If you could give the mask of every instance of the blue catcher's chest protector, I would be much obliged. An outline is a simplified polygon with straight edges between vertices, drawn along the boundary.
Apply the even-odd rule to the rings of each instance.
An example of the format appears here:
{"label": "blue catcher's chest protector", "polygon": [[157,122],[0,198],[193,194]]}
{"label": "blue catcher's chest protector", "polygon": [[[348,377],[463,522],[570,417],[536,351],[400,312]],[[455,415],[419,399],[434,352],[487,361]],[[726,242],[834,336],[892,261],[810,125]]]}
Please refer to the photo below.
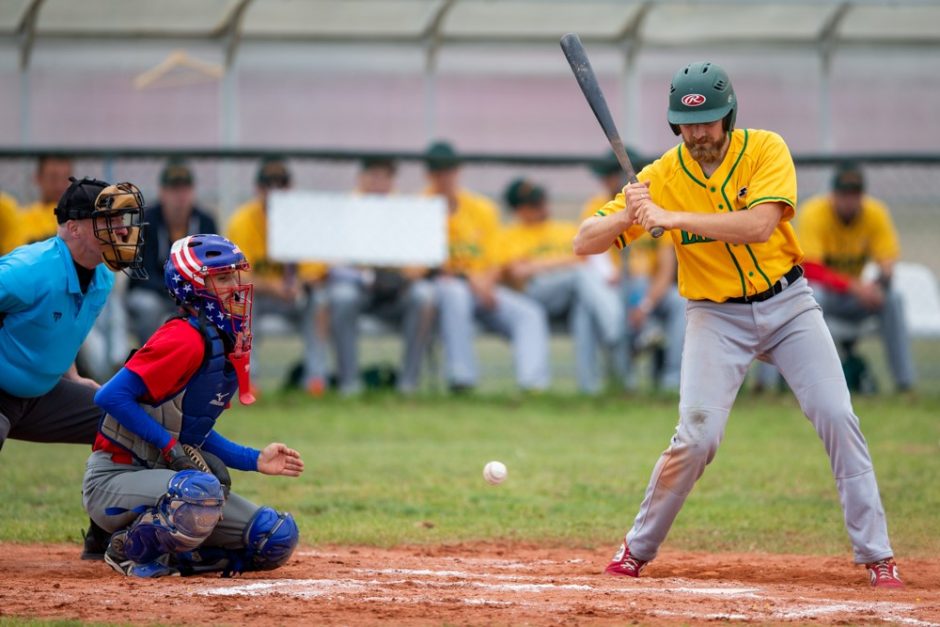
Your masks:
{"label": "blue catcher's chest protector", "polygon": [[[224,342],[217,328],[208,324],[201,325],[198,319],[191,317],[187,321],[202,334],[206,343],[206,349],[202,365],[182,389],[150,406],[143,406],[148,414],[183,444],[201,447],[214,427],[216,421],[238,389],[236,372],[226,357]],[[106,415],[101,422],[101,432],[110,440],[129,450],[134,456],[151,467],[160,463],[162,458],[161,451],[122,425],[112,415]]]}
{"label": "blue catcher's chest protector", "polygon": [[[217,328],[212,325],[205,325],[207,344],[207,353],[202,366],[186,385],[183,392],[182,407],[183,420],[178,439],[182,443],[197,446],[201,446],[213,428],[217,419],[230,402],[238,388],[237,376],[234,369],[227,360],[224,344]],[[199,330],[199,321],[191,317],[188,322]]]}

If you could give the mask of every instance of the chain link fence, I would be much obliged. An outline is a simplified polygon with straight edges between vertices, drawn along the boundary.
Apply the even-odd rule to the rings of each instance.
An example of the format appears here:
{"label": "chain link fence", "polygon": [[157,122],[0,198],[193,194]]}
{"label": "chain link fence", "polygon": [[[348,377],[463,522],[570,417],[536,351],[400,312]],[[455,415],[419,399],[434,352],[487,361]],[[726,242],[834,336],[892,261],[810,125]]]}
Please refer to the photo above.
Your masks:
{"label": "chain link fence", "polygon": [[[935,254],[940,242],[940,154],[930,155],[853,156],[865,168],[867,191],[889,205],[901,240],[902,260],[924,265],[940,277],[940,257]],[[523,175],[548,188],[554,217],[578,221],[584,202],[602,192],[600,185],[589,170],[591,156],[467,155],[461,173],[461,185],[491,197],[501,206],[505,222],[511,218],[502,200],[504,190],[511,180]],[[260,158],[271,151],[256,150],[241,152],[176,152],[172,155],[186,158],[195,172],[198,204],[216,217],[223,231],[236,207],[255,196],[254,180]],[[171,152],[136,150],[109,157],[105,150],[95,153],[87,152],[72,159],[75,176],[93,176],[112,181],[132,181],[141,188],[149,205],[157,201],[159,174]],[[325,191],[347,191],[354,188],[362,153],[318,153],[286,151],[276,153],[288,157],[295,188]],[[22,207],[38,200],[34,180],[38,153],[10,151],[0,151],[0,190],[15,197]],[[796,157],[801,200],[828,191],[836,158]],[[420,193],[426,184],[419,153],[402,154],[397,176],[397,190],[401,193]],[[940,380],[940,359],[935,358],[938,339],[919,338],[914,342],[922,383]],[[498,347],[483,351],[496,356],[490,371],[510,376],[510,354]],[[552,349],[557,372],[570,370],[568,347]],[[867,347],[886,379],[880,347],[874,339]],[[572,387],[562,382],[562,389]]]}

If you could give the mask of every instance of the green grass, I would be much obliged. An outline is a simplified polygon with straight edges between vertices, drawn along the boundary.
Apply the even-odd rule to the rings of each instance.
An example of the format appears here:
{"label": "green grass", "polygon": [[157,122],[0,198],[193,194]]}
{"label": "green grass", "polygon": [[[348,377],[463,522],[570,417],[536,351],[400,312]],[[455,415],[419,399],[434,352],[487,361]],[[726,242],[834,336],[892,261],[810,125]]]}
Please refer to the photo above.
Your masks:
{"label": "green grass", "polygon": [[[655,460],[670,438],[676,419],[675,399],[605,397],[591,400],[571,396],[442,398],[430,396],[407,401],[384,393],[352,401],[330,397],[314,402],[300,395],[267,394],[255,407],[234,409],[222,417],[219,431],[236,440],[258,446],[277,439],[301,451],[308,467],[303,477],[295,480],[234,472],[235,490],[254,500],[294,512],[305,542],[381,545],[503,539],[584,546],[613,545],[631,523]],[[672,530],[666,546],[689,549],[845,554],[850,550],[834,485],[822,445],[790,396],[759,398],[743,396],[733,411],[722,448],[691,496]],[[905,399],[890,397],[856,399],[856,407],[872,450],[895,549],[901,555],[935,556],[940,548],[935,512],[940,511],[940,420],[940,398]],[[81,508],[80,487],[87,447],[7,441],[0,456],[0,540],[20,542],[79,541],[79,528],[88,523]],[[510,478],[497,488],[482,480],[483,465],[493,458],[507,463]]]}

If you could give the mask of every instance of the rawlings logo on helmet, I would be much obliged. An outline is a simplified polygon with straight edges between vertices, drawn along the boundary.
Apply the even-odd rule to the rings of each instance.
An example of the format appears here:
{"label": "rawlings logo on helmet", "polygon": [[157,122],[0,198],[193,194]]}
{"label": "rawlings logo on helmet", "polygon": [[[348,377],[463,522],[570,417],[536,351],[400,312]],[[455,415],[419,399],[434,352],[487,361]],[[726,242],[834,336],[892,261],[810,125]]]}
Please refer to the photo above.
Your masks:
{"label": "rawlings logo on helmet", "polygon": [[681,98],[681,103],[687,106],[692,107],[696,107],[701,105],[706,102],[706,98],[703,94],[694,93],[692,94],[687,94]]}

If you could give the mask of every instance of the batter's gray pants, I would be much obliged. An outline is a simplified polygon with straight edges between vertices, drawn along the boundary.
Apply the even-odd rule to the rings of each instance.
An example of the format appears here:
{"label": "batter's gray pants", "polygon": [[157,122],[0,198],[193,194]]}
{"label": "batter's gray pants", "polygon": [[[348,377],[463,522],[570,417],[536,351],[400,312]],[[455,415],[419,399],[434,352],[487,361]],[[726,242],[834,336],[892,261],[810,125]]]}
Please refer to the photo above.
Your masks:
{"label": "batter's gray pants", "polygon": [[96,390],[90,386],[61,378],[54,388],[41,397],[27,398],[16,397],[0,390],[0,450],[7,438],[44,443],[67,443],[91,445],[95,439],[102,411],[93,401]]}
{"label": "batter's gray pants", "polygon": [[[131,510],[141,505],[154,506],[167,490],[169,480],[176,472],[168,469],[150,469],[136,464],[131,465],[112,462],[109,453],[97,450],[88,458],[82,488],[83,504],[91,519],[102,528],[111,533],[125,528],[132,524],[140,514],[130,511],[120,514],[108,515],[105,510],[113,507]],[[244,532],[252,517],[260,507],[231,491],[223,507],[222,518],[203,546],[218,547],[235,550],[245,548]]]}
{"label": "batter's gray pants", "polygon": [[625,384],[628,371],[628,356],[625,309],[617,289],[609,285],[592,267],[582,266],[544,273],[533,277],[526,286],[525,293],[543,306],[550,317],[567,316],[575,350],[575,365],[579,391],[592,394],[602,390],[603,378],[597,359],[597,347],[609,352],[617,377]]}
{"label": "batter's gray pants", "polygon": [[[839,319],[854,323],[860,323],[870,317],[877,317],[879,322],[879,331],[895,384],[898,389],[903,390],[912,387],[916,381],[916,374],[911,351],[902,298],[899,293],[891,290],[886,293],[884,305],[880,311],[873,312],[865,307],[853,295],[832,291],[817,283],[811,283],[815,295],[823,310],[825,319]],[[772,388],[778,381],[778,371],[771,365],[762,363],[758,371],[758,380],[763,387]]]}
{"label": "batter's gray pants", "polygon": [[[362,310],[365,295],[363,286],[356,280],[339,279],[328,282],[327,297],[330,315],[331,338],[334,345],[340,390],[343,394],[355,394],[361,390],[358,342],[358,320]],[[402,329],[404,342],[398,388],[403,393],[413,393],[418,387],[422,360],[433,337],[436,309],[436,291],[431,281],[414,281],[401,293]]]}
{"label": "batter's gray pants", "polygon": [[440,326],[444,351],[445,375],[450,385],[473,386],[478,382],[479,370],[474,347],[475,332],[474,319],[478,320],[487,328],[508,338],[512,345],[517,384],[523,390],[542,390],[547,388],[550,382],[548,318],[544,308],[529,297],[502,286],[495,287],[496,306],[491,310],[483,308],[464,279],[445,275],[435,280],[440,310]]}
{"label": "batter's gray pants", "polygon": [[721,304],[704,301],[690,301],[687,310],[687,331],[682,362],[678,427],[671,443],[656,464],[643,501],[627,539],[631,554],[642,560],[653,559],[693,486],[716,454],[734,400],[750,364],[758,354],[765,354],[780,369],[827,449],[856,563],[868,563],[892,556],[885,517],[869,452],[854,411],[837,352],[812,291],[803,278],[768,301],[752,304]]}

